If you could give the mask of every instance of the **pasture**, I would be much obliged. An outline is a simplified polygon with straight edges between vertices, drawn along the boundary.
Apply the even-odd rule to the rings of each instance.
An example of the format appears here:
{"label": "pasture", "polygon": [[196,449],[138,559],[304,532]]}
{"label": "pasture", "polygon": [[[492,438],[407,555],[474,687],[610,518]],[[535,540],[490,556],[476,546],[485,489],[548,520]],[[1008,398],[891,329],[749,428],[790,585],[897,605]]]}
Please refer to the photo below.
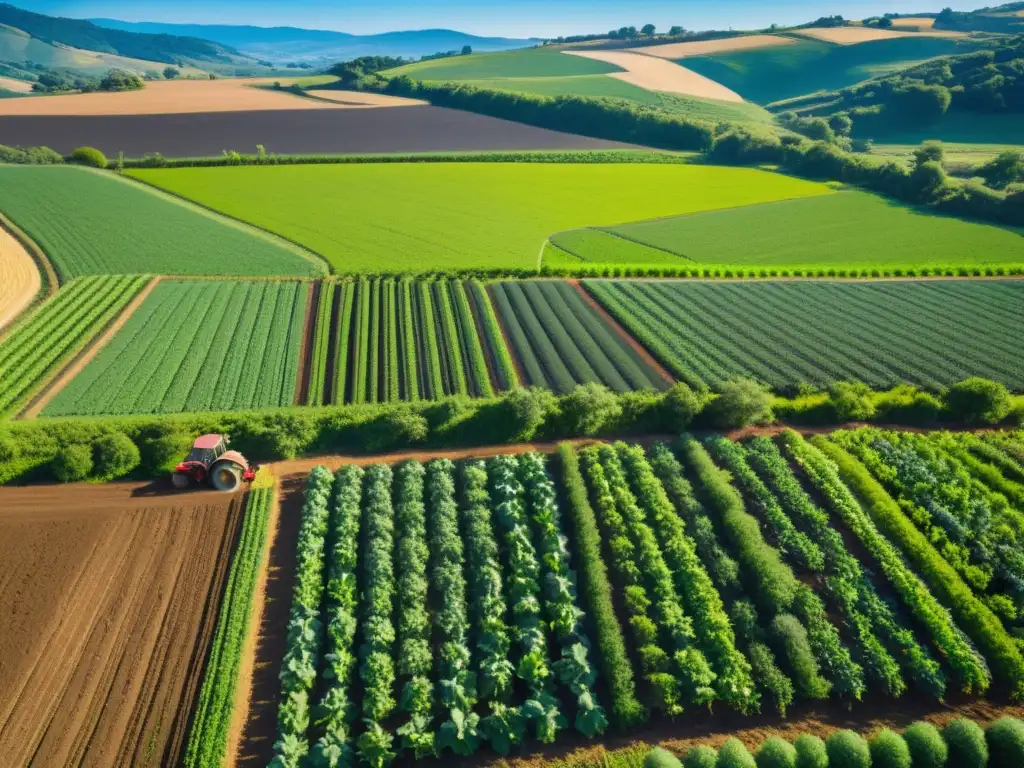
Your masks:
{"label": "pasture", "polygon": [[452,57],[418,62],[386,71],[387,76],[406,75],[416,80],[431,81],[454,81],[505,78],[560,77],[586,75],[599,75],[622,71],[620,67],[609,63],[566,55],[555,49],[540,48]]}
{"label": "pasture", "polygon": [[161,193],[118,177],[76,167],[50,166],[7,166],[0,168],[0,209],[35,241],[50,258],[62,280],[100,274],[237,275],[316,275],[326,271],[325,265],[294,246]]}
{"label": "pasture", "polygon": [[42,416],[94,415],[239,410],[295,404],[309,285],[301,282],[164,281],[158,284],[143,303],[90,363],[59,392],[44,409]]}
{"label": "pasture", "polygon": [[795,44],[685,58],[684,63],[686,67],[736,92],[746,100],[762,105],[822,90],[836,90],[866,79],[904,68],[912,63],[937,56],[968,52],[977,47],[972,43],[942,38],[914,36],[842,46],[811,39],[798,40]]}
{"label": "pasture", "polygon": [[131,171],[132,176],[295,241],[325,257],[336,272],[420,272],[446,269],[537,268],[541,247],[551,233],[589,225],[599,226],[795,197],[831,194],[827,186],[758,170],[694,165],[516,163],[478,163],[464,162],[157,169]]}
{"label": "pasture", "polygon": [[[845,191],[831,195],[782,201],[616,226],[594,235],[571,232],[552,237],[552,242],[586,261],[619,263],[648,254],[637,251],[636,244],[663,251],[699,266],[703,264],[788,269],[801,268],[920,269],[925,267],[964,268],[1024,264],[1024,237],[1018,230],[936,215],[859,191]],[[662,263],[651,260],[638,263]]]}
{"label": "pasture", "polygon": [[803,382],[822,387],[836,381],[859,380],[879,389],[907,382],[938,390],[970,376],[982,376],[1002,382],[1016,390],[1024,389],[1024,340],[1018,330],[1024,307],[1024,281],[904,281],[852,283],[785,281],[738,285],[680,281],[621,281],[587,280],[584,286],[600,303],[681,380],[696,386],[716,386],[728,379],[741,376],[756,378],[779,390],[792,389]]}

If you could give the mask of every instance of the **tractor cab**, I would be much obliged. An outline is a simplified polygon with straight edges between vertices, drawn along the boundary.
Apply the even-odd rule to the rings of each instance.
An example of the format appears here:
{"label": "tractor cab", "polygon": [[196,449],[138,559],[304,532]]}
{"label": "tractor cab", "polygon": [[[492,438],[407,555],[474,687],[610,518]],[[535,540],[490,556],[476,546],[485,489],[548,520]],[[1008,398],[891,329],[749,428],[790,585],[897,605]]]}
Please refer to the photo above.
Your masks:
{"label": "tractor cab", "polygon": [[241,453],[228,449],[228,440],[226,436],[218,434],[207,434],[197,438],[185,459],[177,465],[172,476],[172,482],[175,488],[182,489],[187,488],[191,483],[204,484],[208,483],[218,490],[233,491],[244,481],[251,481],[255,476],[255,471]]}

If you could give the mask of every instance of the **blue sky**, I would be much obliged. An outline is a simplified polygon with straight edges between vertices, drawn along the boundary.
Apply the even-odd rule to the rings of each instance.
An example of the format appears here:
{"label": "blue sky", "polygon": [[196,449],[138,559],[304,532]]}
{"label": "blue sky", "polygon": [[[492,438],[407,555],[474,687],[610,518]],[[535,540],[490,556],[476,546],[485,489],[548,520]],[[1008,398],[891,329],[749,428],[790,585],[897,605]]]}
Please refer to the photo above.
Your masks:
{"label": "blue sky", "polygon": [[619,26],[653,23],[663,28],[678,24],[690,29],[763,27],[773,23],[790,24],[838,13],[852,19],[887,12],[936,11],[948,4],[961,11],[987,4],[980,1],[964,3],[910,0],[900,3],[870,0],[633,0],[629,2],[607,0],[340,0],[13,0],[18,6],[44,13],[74,17],[109,17],[132,21],[302,26],[363,34],[396,30],[444,27],[482,35],[518,37],[600,32]]}

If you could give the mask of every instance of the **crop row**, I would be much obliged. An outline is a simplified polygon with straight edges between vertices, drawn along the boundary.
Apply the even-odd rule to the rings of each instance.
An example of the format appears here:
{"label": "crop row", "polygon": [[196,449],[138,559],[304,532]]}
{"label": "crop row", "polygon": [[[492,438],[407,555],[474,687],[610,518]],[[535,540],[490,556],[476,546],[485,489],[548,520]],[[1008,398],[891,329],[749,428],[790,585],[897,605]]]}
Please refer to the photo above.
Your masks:
{"label": "crop row", "polygon": [[545,387],[559,393],[568,393],[578,384],[601,383],[618,392],[640,389],[665,389],[669,383],[647,362],[636,348],[621,337],[572,285],[559,281],[497,282],[492,289],[497,310],[528,385]]}
{"label": "crop row", "polygon": [[143,287],[148,280],[143,277],[90,277],[73,281],[25,321],[0,338],[0,415],[11,412],[27,398],[37,386],[75,353],[93,339],[130,301]]}
{"label": "crop row", "polygon": [[938,389],[973,375],[985,376],[1019,389],[1024,387],[1024,347],[1016,323],[1024,308],[1024,287],[1014,281],[952,281],[857,284],[778,282],[747,285],[678,282],[587,280],[585,285],[595,298],[680,379],[694,385],[717,385],[733,377],[753,377],[779,389],[805,382],[817,385],[855,379],[879,388],[907,382]]}
{"label": "crop row", "polygon": [[[310,381],[310,402],[326,396],[336,403],[369,403],[438,399],[448,395],[492,396],[497,382],[499,389],[508,388],[515,379],[509,376],[503,342],[488,319],[490,308],[479,303],[479,289],[457,280],[364,279],[339,285],[324,282]],[[333,381],[325,381],[329,370],[333,371]],[[327,338],[333,335],[333,352]],[[332,303],[332,309],[324,308],[325,301]],[[478,322],[484,331],[481,339]]]}
{"label": "crop row", "polygon": [[297,282],[164,281],[160,283],[99,353],[43,411],[46,416],[187,412],[217,410],[238,410],[294,404],[308,285]]}

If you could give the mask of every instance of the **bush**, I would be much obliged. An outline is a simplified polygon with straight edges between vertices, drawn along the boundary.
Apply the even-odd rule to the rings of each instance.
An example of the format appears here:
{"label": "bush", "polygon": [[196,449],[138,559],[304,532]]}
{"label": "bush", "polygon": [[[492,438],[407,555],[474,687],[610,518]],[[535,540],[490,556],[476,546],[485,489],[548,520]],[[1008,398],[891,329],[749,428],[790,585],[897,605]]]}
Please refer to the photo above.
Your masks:
{"label": "bush", "polygon": [[901,736],[888,729],[884,729],[874,736],[870,743],[870,749],[872,761],[872,768],[911,768],[912,762],[909,748]]}
{"label": "bush", "polygon": [[1010,414],[1011,402],[1009,393],[1003,384],[979,377],[971,377],[951,386],[945,395],[945,403],[951,415],[958,420],[995,424],[1006,418]]}
{"label": "bush", "polygon": [[78,164],[101,169],[105,169],[108,165],[108,161],[105,155],[98,149],[91,147],[80,147],[73,150],[70,157],[72,162]]}
{"label": "bush", "polygon": [[765,423],[774,420],[771,407],[772,395],[767,387],[751,379],[737,379],[723,384],[718,396],[707,406],[707,411],[713,426],[722,429],[738,428],[755,423]]}
{"label": "bush", "polygon": [[949,723],[941,732],[948,749],[947,763],[961,768],[984,768],[988,763],[989,755],[984,732],[981,727],[972,721],[963,718],[959,718]]}
{"label": "bush", "polygon": [[911,755],[913,768],[945,768],[948,756],[948,749],[939,732],[934,726],[926,722],[917,722],[904,731],[903,736]]}
{"label": "bush", "polygon": [[810,644],[806,629],[794,615],[784,613],[776,616],[771,625],[773,634],[780,647],[781,655],[785,658],[798,692],[805,698],[816,699],[823,699],[827,697],[832,687],[820,673],[819,667]]}
{"label": "bush", "polygon": [[425,440],[429,432],[429,424],[423,415],[407,410],[399,410],[380,417],[375,423],[366,438],[366,448],[371,451],[380,451],[400,449]]}
{"label": "bush", "polygon": [[719,751],[716,764],[716,768],[757,768],[755,760],[750,754],[744,744],[735,738],[729,738],[723,745]]}
{"label": "bush", "polygon": [[787,741],[778,737],[773,737],[766,740],[761,746],[756,755],[757,768],[795,768],[797,758],[796,749]]}
{"label": "bush", "polygon": [[140,462],[142,469],[149,474],[159,474],[173,470],[174,466],[186,456],[195,437],[177,430],[171,425],[162,425],[153,434],[145,435],[139,440]]}
{"label": "bush", "polygon": [[19,446],[13,439],[5,435],[0,435],[0,463],[5,463],[14,461],[19,456]]}
{"label": "bush", "polygon": [[622,413],[622,407],[618,398],[612,391],[602,384],[591,382],[574,387],[570,394],[563,398],[561,403],[563,424],[567,433],[591,436],[597,434],[602,428],[618,419]]}
{"label": "bush", "polygon": [[507,439],[511,441],[527,441],[532,439],[544,424],[549,416],[557,407],[555,396],[550,391],[537,387],[517,388],[506,393],[502,400],[503,411],[501,421],[502,425],[508,430]]}
{"label": "bush", "polygon": [[840,423],[851,421],[868,421],[875,415],[876,409],[872,397],[872,389],[862,382],[837,382],[829,388],[830,401],[835,411],[835,418]]}
{"label": "bush", "polygon": [[695,418],[704,409],[705,399],[702,395],[695,392],[686,384],[682,382],[677,382],[664,393],[663,398],[664,421],[663,425],[669,432],[678,433],[686,430]]}
{"label": "bush", "polygon": [[797,754],[796,761],[796,768],[828,768],[828,757],[826,744],[819,738],[811,734],[803,734],[793,743]]}
{"label": "bush", "polygon": [[648,752],[644,759],[643,768],[682,768],[682,764],[676,756],[664,748],[659,747],[655,747]]}
{"label": "bush", "polygon": [[829,762],[829,768],[871,768],[872,759],[868,744],[862,736],[850,730],[840,730],[832,735],[827,742],[827,750]]}
{"label": "bush", "polygon": [[990,725],[987,730],[986,735],[990,758],[989,768],[1018,768],[1024,764],[1024,722],[1015,718],[1005,717]]}
{"label": "bush", "polygon": [[133,441],[125,435],[120,433],[112,433],[97,440],[94,446],[95,468],[96,477],[106,480],[123,477],[139,466],[141,461],[140,451]]}
{"label": "bush", "polygon": [[705,745],[700,745],[690,749],[686,754],[683,762],[684,768],[716,768],[717,758],[717,752],[712,747]]}
{"label": "bush", "polygon": [[92,452],[88,446],[73,444],[64,447],[58,451],[53,460],[51,466],[53,476],[60,482],[75,482],[85,480],[93,470],[93,461]]}

